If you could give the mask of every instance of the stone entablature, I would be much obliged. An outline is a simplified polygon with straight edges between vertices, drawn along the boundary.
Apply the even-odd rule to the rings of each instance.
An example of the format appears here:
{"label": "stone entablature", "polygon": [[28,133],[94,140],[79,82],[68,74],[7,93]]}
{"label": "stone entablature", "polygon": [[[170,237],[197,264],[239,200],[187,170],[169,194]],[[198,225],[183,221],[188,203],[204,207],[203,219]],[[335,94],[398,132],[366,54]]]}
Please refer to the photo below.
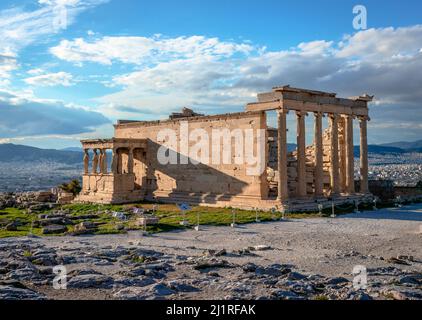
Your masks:
{"label": "stone entablature", "polygon": [[114,138],[110,139],[96,139],[82,140],[81,142],[84,150],[89,149],[106,149],[129,148],[135,148],[141,147],[145,148],[147,143],[145,139],[121,139]]}
{"label": "stone entablature", "polygon": [[189,121],[189,123],[199,122],[220,121],[224,121],[237,118],[240,119],[250,116],[258,115],[262,115],[262,111],[246,111],[244,112],[229,113],[223,114],[213,115],[195,116],[186,118],[168,119],[163,120],[143,121],[134,121],[118,120],[114,126],[115,130],[127,128],[131,128],[156,126],[177,124],[181,121]]}
{"label": "stone entablature", "polygon": [[258,94],[258,102],[250,103],[246,105],[246,111],[264,111],[282,109],[295,111],[316,112],[323,113],[340,114],[358,116],[368,116],[368,112],[367,103],[371,101],[373,97],[366,94],[358,97],[352,97],[348,99],[342,98],[337,98],[335,94],[318,91],[293,88],[289,86],[275,87],[272,92]]}

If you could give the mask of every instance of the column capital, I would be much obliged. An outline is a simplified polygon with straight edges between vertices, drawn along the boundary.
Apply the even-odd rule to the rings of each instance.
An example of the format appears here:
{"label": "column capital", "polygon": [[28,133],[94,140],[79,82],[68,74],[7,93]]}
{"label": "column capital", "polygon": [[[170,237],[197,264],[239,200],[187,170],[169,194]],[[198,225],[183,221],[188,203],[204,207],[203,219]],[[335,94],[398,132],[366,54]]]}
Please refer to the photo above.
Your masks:
{"label": "column capital", "polygon": [[328,117],[335,120],[338,120],[340,116],[340,114],[334,113],[330,113],[329,112]]}
{"label": "column capital", "polygon": [[296,115],[299,117],[308,116],[308,112],[304,111],[296,111]]}
{"label": "column capital", "polygon": [[315,117],[325,117],[325,114],[321,111],[315,111],[313,112]]}
{"label": "column capital", "polygon": [[288,114],[290,110],[283,108],[279,108],[281,109],[277,109],[276,112],[279,114]]}
{"label": "column capital", "polygon": [[351,119],[349,118],[354,119],[357,117],[355,115],[349,114],[340,114],[341,117],[345,119]]}
{"label": "column capital", "polygon": [[369,116],[357,116],[357,117],[360,122],[369,121],[371,120]]}

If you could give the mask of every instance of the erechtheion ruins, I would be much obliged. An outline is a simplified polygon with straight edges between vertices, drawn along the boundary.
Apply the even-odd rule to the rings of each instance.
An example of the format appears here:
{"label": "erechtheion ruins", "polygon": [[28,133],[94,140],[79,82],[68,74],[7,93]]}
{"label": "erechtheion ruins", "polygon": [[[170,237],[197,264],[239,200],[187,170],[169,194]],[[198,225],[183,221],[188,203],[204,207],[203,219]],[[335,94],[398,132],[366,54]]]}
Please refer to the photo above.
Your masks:
{"label": "erechtheion ruins", "polygon": [[[373,98],[367,95],[345,99],[336,97],[337,94],[283,86],[274,88],[271,92],[258,94],[258,102],[247,104],[244,112],[208,116],[194,113],[191,109],[184,109],[182,113],[175,113],[166,121],[119,121],[115,126],[115,137],[108,140],[83,140],[82,144],[85,151],[84,163],[83,190],[75,201],[103,203],[127,203],[145,200],[175,203],[183,202],[210,206],[269,209],[275,207],[280,210],[314,210],[319,203],[330,204],[329,199],[339,203],[370,198],[368,190],[368,163],[367,136],[368,104]],[[211,136],[216,129],[226,130],[224,134],[209,141],[209,150],[200,149],[200,158],[210,161],[187,161],[192,157],[188,150],[197,143],[198,138],[184,139],[186,127],[191,132],[198,128],[205,135]],[[264,147],[260,147],[259,133],[251,139],[249,145],[246,140],[239,146],[229,145],[229,158],[224,161],[213,161],[222,153],[224,138],[229,138],[230,143],[240,137],[241,139],[250,133],[263,132]],[[262,156],[265,169],[251,173],[247,164],[237,161],[240,151]],[[289,113],[295,116],[297,124],[297,149],[289,153],[287,141],[287,117]],[[360,123],[360,169],[355,172],[354,155],[353,123],[355,119]],[[178,142],[168,149],[167,157],[180,161],[163,163],[159,161],[157,155],[170,138],[163,137],[163,130],[168,137],[174,131]],[[305,117],[312,114],[314,119],[313,144],[306,146]],[[276,111],[278,128],[268,128],[267,121],[267,111]],[[323,131],[323,117],[328,117],[328,128]],[[109,169],[107,157],[111,157],[111,165]]]}

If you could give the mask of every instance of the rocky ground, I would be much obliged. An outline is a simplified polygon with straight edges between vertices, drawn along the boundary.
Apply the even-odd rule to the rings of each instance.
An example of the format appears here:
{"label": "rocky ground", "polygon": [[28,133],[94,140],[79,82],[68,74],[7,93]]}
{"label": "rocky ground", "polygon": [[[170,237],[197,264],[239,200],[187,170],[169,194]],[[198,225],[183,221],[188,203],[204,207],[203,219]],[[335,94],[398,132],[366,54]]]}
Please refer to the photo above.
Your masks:
{"label": "rocky ground", "polygon": [[[344,215],[336,218],[293,219],[283,221],[245,225],[237,228],[223,227],[202,227],[201,231],[190,230],[143,236],[139,230],[123,235],[70,236],[37,238],[10,238],[0,240],[0,299],[401,299],[422,299],[422,204],[407,207]],[[52,286],[55,275],[53,268],[58,265],[65,265],[67,273],[67,290],[57,290]],[[367,273],[367,289],[355,289],[353,269],[360,264]]]}

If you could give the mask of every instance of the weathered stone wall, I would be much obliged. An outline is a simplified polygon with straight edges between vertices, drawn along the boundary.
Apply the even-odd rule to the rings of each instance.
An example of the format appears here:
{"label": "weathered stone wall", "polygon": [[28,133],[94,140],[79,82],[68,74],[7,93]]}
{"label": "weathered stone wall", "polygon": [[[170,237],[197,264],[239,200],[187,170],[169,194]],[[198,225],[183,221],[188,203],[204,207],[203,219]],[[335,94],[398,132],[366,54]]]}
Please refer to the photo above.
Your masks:
{"label": "weathered stone wall", "polygon": [[[231,164],[213,164],[211,160],[207,163],[193,164],[172,164],[162,165],[157,159],[158,150],[162,144],[169,141],[158,141],[158,133],[162,130],[168,129],[175,130],[177,141],[181,141],[180,127],[184,119],[163,121],[127,123],[115,126],[115,138],[124,138],[148,139],[148,145],[145,159],[139,159],[144,162],[144,166],[134,166],[135,176],[145,176],[143,183],[146,187],[147,194],[159,197],[169,197],[173,199],[189,196],[194,197],[200,197],[210,203],[219,200],[229,200],[234,197],[243,197],[259,199],[267,198],[267,185],[265,169],[262,174],[252,175],[247,174],[247,164],[234,164],[235,152],[234,138],[231,150]],[[256,131],[260,129],[267,129],[265,112],[250,112],[252,113],[231,114],[203,117],[198,117],[186,119],[188,123],[190,132],[195,129],[204,129],[210,138],[211,145],[212,129],[226,129],[230,130],[241,129],[253,129],[255,134],[254,147],[254,156],[258,152]],[[181,146],[178,142],[175,152],[176,152],[180,161]],[[197,142],[191,141],[188,147],[193,147]],[[223,150],[222,144],[223,140],[220,140],[219,147]],[[212,146],[209,151],[210,158],[212,154]]]}
{"label": "weathered stone wall", "polygon": [[46,204],[47,210],[50,204],[52,205],[56,203],[57,199],[57,193],[50,191],[39,191],[37,192],[28,192],[6,193],[0,193],[0,210],[9,207],[15,207],[21,209],[29,209],[33,207],[39,206],[41,204]]}
{"label": "weathered stone wall", "polygon": [[83,189],[76,199],[79,202],[90,202],[94,201],[100,203],[119,203],[131,201],[140,201],[144,199],[144,194],[143,190],[133,189],[135,181],[135,174],[119,174],[115,175],[109,174],[103,174],[99,175],[83,175]]}
{"label": "weathered stone wall", "polygon": [[83,191],[88,191],[102,193],[108,193],[116,189],[117,185],[120,192],[127,192],[132,191],[134,182],[134,175],[127,174],[123,175],[113,175],[87,175],[83,176]]}
{"label": "weathered stone wall", "polygon": [[422,188],[414,187],[406,187],[394,186],[393,190],[394,192],[394,197],[398,197],[398,196],[403,200],[409,201],[422,200]]}

